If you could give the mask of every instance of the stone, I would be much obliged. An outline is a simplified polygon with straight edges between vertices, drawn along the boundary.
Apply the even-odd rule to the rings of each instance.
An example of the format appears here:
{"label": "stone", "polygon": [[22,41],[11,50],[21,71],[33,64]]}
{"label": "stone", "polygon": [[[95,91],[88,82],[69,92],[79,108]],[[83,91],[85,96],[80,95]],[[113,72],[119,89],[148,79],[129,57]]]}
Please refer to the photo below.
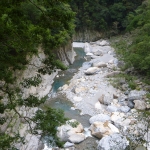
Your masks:
{"label": "stone", "polygon": [[128,100],[130,100],[130,101],[142,99],[142,96],[146,94],[146,92],[141,90],[142,91],[133,90],[131,91],[130,92],[128,96]]}
{"label": "stone", "polygon": [[104,62],[95,62],[94,64],[93,62],[93,67],[99,67],[99,68],[103,67],[107,67],[107,64]]}
{"label": "stone", "polygon": [[91,67],[87,69],[84,73],[87,75],[92,75],[98,72],[99,70],[99,68],[97,67]]}
{"label": "stone", "polygon": [[128,99],[127,106],[131,108],[131,109],[135,107],[134,106],[135,104],[131,101],[130,102]]}
{"label": "stone", "polygon": [[88,56],[92,56],[94,54],[89,52],[85,54]]}
{"label": "stone", "polygon": [[109,97],[107,95],[106,97],[103,93],[99,99],[98,99],[100,103],[106,105],[110,105],[112,101],[113,100]]}
{"label": "stone", "polygon": [[73,146],[74,146],[74,143],[71,143],[67,141],[64,145],[63,147],[66,148]]}
{"label": "stone", "polygon": [[108,135],[112,134],[113,133],[119,133],[118,127],[117,129],[113,124],[112,124],[107,121],[105,122],[94,122],[90,127],[91,132],[93,136],[95,136],[100,139],[105,136]]}
{"label": "stone", "polygon": [[82,98],[80,97],[75,96],[74,95],[73,100],[77,102],[82,101]]}
{"label": "stone", "polygon": [[115,106],[109,105],[111,106],[107,106],[106,110],[110,112],[117,112],[118,110],[119,109]]}
{"label": "stone", "polygon": [[93,53],[95,54],[93,55],[99,56],[103,56],[103,53],[101,51],[97,51]]}
{"label": "stone", "polygon": [[108,46],[110,44],[106,41],[104,40],[98,43],[100,44],[98,45],[103,46]]}
{"label": "stone", "polygon": [[83,141],[84,139],[85,141],[85,135],[82,133],[74,133],[76,134],[72,134],[68,139],[71,143],[79,143]]}
{"label": "stone", "polygon": [[74,89],[75,94],[81,93],[86,91],[87,89],[84,87],[78,87]]}
{"label": "stone", "polygon": [[122,135],[118,133],[114,133],[114,134],[107,136],[103,137],[99,142],[97,148],[97,150],[125,150],[126,148],[129,144],[129,143],[126,138],[127,137],[125,137]]}
{"label": "stone", "polygon": [[92,116],[89,120],[90,124],[93,124],[95,122],[103,122],[111,120],[109,119],[111,118],[107,115],[103,114],[97,114],[99,115]]}
{"label": "stone", "polygon": [[135,105],[134,106],[135,109],[140,110],[144,110],[148,107],[147,106],[145,102],[140,100],[134,100]]}
{"label": "stone", "polygon": [[126,113],[130,111],[130,108],[127,106],[121,106],[119,109],[120,111]]}
{"label": "stone", "polygon": [[60,139],[62,141],[68,141],[69,137],[74,134],[77,133],[82,133],[83,132],[83,128],[82,124],[78,122],[78,124],[76,127],[73,127],[72,124],[77,122],[75,119],[72,119],[68,121],[67,120],[66,124],[61,126],[57,128],[57,135]]}
{"label": "stone", "polygon": [[105,76],[106,78],[113,77],[121,73],[119,72],[121,71],[116,71],[109,73]]}
{"label": "stone", "polygon": [[66,83],[62,88],[62,90],[67,90],[68,86]]}
{"label": "stone", "polygon": [[98,109],[102,109],[102,107],[100,103],[98,102],[96,103],[95,104],[95,108]]}

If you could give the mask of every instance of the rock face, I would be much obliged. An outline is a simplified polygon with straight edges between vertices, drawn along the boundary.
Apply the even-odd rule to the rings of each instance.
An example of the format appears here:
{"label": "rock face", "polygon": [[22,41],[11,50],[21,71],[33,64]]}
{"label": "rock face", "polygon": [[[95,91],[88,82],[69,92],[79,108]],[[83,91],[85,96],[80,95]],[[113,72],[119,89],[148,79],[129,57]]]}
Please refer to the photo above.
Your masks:
{"label": "rock face", "polygon": [[121,135],[122,134],[115,134],[117,133],[113,134],[109,136],[104,137],[99,141],[98,145],[97,150],[125,150],[126,148],[129,144],[129,143],[126,138]]}
{"label": "rock face", "polygon": [[95,136],[100,139],[105,136],[108,135],[110,135],[114,133],[119,133],[119,130],[112,124],[106,121],[107,122],[94,122],[90,127],[91,132],[93,136]]}

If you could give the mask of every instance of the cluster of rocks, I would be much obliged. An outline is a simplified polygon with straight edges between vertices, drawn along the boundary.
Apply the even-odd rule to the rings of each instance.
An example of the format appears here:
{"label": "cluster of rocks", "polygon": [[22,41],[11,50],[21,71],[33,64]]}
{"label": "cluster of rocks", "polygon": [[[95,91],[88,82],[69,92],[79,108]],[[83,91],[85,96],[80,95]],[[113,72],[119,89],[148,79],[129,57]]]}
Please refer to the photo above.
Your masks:
{"label": "cluster of rocks", "polygon": [[[109,82],[108,78],[111,78],[117,75],[121,72],[119,68],[119,61],[115,58],[115,54],[114,49],[110,46],[108,41],[100,40],[100,41],[89,43],[85,43],[85,47],[86,57],[92,59],[88,62],[85,62],[79,70],[74,76],[68,85],[67,84],[60,88],[60,92],[66,94],[66,97],[73,102],[74,106],[73,109],[77,109],[81,110],[81,115],[88,114],[92,116],[89,121],[91,125],[88,129],[91,133],[91,135],[96,137],[99,139],[97,149],[100,150],[109,150],[114,149],[119,150],[123,150],[130,144],[126,137],[130,138],[133,137],[139,139],[140,135],[144,136],[144,140],[150,145],[150,139],[145,137],[150,133],[145,130],[148,124],[143,123],[143,119],[138,120],[138,110],[142,110],[149,109],[149,104],[147,104],[145,100],[145,96],[146,92],[142,90],[130,90],[128,89],[124,92],[114,88]],[[121,84],[127,84],[123,79]],[[72,142],[70,138],[68,142]],[[150,149],[150,147],[147,146],[147,149]]]}

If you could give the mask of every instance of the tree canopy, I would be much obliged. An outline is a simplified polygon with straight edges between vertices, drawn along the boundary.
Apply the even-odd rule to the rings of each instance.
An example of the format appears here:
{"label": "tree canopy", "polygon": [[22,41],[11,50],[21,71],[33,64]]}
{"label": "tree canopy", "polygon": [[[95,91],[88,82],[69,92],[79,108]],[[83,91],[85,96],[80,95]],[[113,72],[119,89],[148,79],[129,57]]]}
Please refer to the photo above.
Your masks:
{"label": "tree canopy", "polygon": [[77,0],[72,0],[70,4],[72,8],[76,13],[76,30],[79,31],[83,31],[87,29],[90,30],[94,30],[103,32],[107,30],[111,30],[117,23],[117,27],[120,31],[121,30],[125,29],[126,25],[126,16],[127,16],[129,12],[133,12],[142,2],[142,0],[91,0],[81,0],[83,1]]}
{"label": "tree canopy", "polygon": [[[42,110],[37,111],[34,118],[23,117],[17,110],[16,108],[21,106],[30,107],[37,107],[47,99],[44,97],[40,99],[32,95],[26,98],[23,98],[21,92],[22,94],[20,87],[15,84],[17,76],[15,76],[14,71],[19,70],[24,70],[29,62],[28,58],[34,55],[38,55],[38,51],[39,45],[43,50],[47,58],[42,62],[46,65],[42,68],[39,68],[37,76],[29,78],[24,80],[21,85],[27,88],[31,86],[38,86],[41,82],[40,73],[47,74],[45,73],[51,74],[56,68],[63,69],[67,68],[56,58],[57,49],[62,46],[66,44],[71,37],[74,31],[74,14],[69,5],[67,0],[5,0],[1,0],[0,3],[0,44],[0,93],[4,93],[0,95],[0,113],[3,114],[7,110],[13,110],[17,114],[19,118],[24,118],[29,125],[31,130],[29,133],[36,134],[39,129],[42,131],[41,135],[45,135],[45,133],[53,135],[56,133],[56,130],[49,127],[43,129],[41,128],[42,124],[45,120],[41,120],[45,118],[47,121],[51,121],[53,115],[56,119],[53,125],[57,126],[61,125],[66,119],[63,115],[63,113],[49,108],[46,111]],[[0,133],[0,149],[7,149],[9,146],[13,146],[12,142],[20,139],[19,135],[11,136],[5,133]],[[4,124],[8,119],[4,117],[0,117],[0,125]],[[33,130],[30,125],[33,122],[38,125]],[[7,101],[3,100],[7,97]]]}

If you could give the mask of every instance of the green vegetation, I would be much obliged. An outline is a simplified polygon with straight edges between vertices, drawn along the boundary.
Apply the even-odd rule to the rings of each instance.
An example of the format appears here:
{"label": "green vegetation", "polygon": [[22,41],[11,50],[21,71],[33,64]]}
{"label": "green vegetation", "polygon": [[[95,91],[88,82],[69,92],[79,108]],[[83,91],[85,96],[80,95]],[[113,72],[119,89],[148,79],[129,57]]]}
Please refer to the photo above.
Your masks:
{"label": "green vegetation", "polygon": [[76,30],[79,31],[94,30],[98,31],[105,32],[108,30],[113,33],[118,33],[118,30],[122,30],[126,28],[127,23],[127,19],[126,18],[129,13],[134,11],[137,7],[137,6],[141,5],[142,1],[143,0],[91,0],[72,0],[70,4],[72,8],[76,13]]}
{"label": "green vegetation", "polygon": [[[59,126],[66,121],[66,119],[61,111],[54,110],[49,107],[46,111],[40,110],[37,111],[34,117],[30,117],[22,116],[19,112],[17,108],[22,106],[31,108],[38,107],[40,104],[45,102],[46,96],[40,99],[32,95],[28,95],[30,96],[25,98],[21,95],[23,94],[22,88],[28,88],[32,86],[38,86],[42,82],[41,78],[40,73],[45,74],[47,73],[50,74],[58,68],[63,70],[67,68],[58,60],[57,53],[58,48],[65,45],[71,38],[74,31],[74,17],[75,15],[68,4],[68,0],[21,0],[17,1],[13,0],[1,0],[0,3],[0,46],[0,110],[0,114],[13,110],[18,117],[23,120],[29,125],[31,134],[37,134],[39,130],[41,130],[40,135],[43,136],[53,136],[56,143],[60,146],[58,138],[56,136],[56,127]],[[15,74],[16,71],[20,71],[25,70],[29,62],[30,58],[34,55],[38,55],[38,48],[41,47],[46,56],[46,59],[42,61],[44,65],[40,68],[38,68],[38,72],[36,76],[25,79],[20,84],[16,83],[17,76]],[[8,134],[4,133],[0,133],[0,149],[15,149],[14,144],[16,142],[23,142],[22,138],[19,135],[16,130],[16,133]],[[2,125],[7,121],[7,117],[2,115],[0,118],[0,124]],[[35,129],[30,125],[34,123],[36,124]]]}
{"label": "green vegetation", "polygon": [[150,32],[150,20],[148,19],[150,16],[150,3],[149,1],[145,1],[142,5],[137,8],[134,13],[130,13],[127,18],[128,18],[128,22],[127,31],[128,31],[133,34],[129,35],[128,33],[127,38],[123,38],[117,42],[116,41],[115,46],[118,50],[119,51],[117,51],[120,56],[120,58],[124,60],[126,63],[126,68],[133,67],[139,73],[148,77],[149,79],[150,75]]}

